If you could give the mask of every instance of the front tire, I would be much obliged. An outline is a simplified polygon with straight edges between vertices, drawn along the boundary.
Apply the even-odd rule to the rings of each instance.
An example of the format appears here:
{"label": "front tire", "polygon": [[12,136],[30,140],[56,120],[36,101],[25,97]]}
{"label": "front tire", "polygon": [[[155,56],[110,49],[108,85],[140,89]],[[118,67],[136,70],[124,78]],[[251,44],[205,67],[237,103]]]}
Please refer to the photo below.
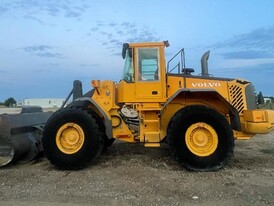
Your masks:
{"label": "front tire", "polygon": [[103,150],[104,149],[105,150],[109,147],[114,143],[116,139],[114,138],[108,139],[108,137],[105,137],[104,142]]}
{"label": "front tire", "polygon": [[216,111],[208,107],[200,105],[196,105],[194,106],[188,106],[178,111],[172,118],[169,124],[167,138],[170,150],[172,154],[179,163],[188,170],[197,171],[215,171],[225,166],[232,156],[234,147],[234,139],[232,130],[225,117]]}
{"label": "front tire", "polygon": [[102,132],[98,124],[96,117],[91,110],[73,109],[74,108],[66,109],[62,109],[53,114],[46,124],[44,129],[42,141],[45,154],[52,164],[62,169],[79,169],[84,167],[94,160],[100,153],[102,149],[103,145]]}

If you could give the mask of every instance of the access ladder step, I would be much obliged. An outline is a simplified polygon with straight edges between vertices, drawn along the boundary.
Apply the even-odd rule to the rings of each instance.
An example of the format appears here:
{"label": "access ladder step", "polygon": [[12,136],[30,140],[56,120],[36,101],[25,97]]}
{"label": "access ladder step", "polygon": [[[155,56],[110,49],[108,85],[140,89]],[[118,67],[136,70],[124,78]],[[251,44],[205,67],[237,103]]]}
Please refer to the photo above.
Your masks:
{"label": "access ladder step", "polygon": [[147,147],[160,147],[160,143],[145,143],[144,146]]}
{"label": "access ladder step", "polygon": [[144,120],[144,123],[158,123],[160,121],[157,119],[148,119]]}
{"label": "access ladder step", "polygon": [[145,144],[150,143],[159,143],[160,141],[160,132],[146,132],[144,133],[145,139]]}

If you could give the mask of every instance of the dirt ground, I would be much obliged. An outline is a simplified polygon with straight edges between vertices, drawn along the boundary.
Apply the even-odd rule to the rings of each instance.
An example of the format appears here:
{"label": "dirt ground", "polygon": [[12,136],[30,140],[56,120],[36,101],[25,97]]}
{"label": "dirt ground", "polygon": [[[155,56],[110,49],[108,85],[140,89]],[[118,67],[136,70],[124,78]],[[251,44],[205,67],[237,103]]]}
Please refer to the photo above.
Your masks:
{"label": "dirt ground", "polygon": [[274,131],[266,135],[258,135],[249,141],[236,141],[234,157],[224,169],[216,172],[197,173],[184,170],[171,157],[167,146],[164,145],[160,148],[145,148],[141,144],[115,143],[108,150],[104,152],[94,164],[85,169],[77,171],[61,171],[52,166],[44,156],[28,164],[15,164],[0,169],[0,205],[120,205],[230,205],[274,205]]}

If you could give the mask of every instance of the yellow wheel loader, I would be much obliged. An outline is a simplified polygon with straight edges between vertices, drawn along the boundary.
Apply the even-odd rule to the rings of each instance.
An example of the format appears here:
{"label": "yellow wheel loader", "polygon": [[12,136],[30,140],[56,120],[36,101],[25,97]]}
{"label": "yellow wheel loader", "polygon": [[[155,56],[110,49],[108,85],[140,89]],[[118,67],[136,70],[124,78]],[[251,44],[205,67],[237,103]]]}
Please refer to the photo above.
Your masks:
{"label": "yellow wheel loader", "polygon": [[123,44],[122,55],[124,62],[124,68],[123,77],[119,82],[94,80],[90,81],[93,89],[84,95],[79,87],[74,87],[73,91],[78,97],[69,105],[53,114],[45,126],[42,139],[44,150],[50,162],[60,168],[67,169],[77,169],[85,167],[99,155],[103,149],[111,145],[115,139],[135,143],[143,143],[145,147],[158,147],[163,143],[168,143],[171,152],[180,165],[189,170],[198,171],[213,171],[224,167],[233,155],[234,139],[249,139],[256,134],[269,132],[274,127],[274,111],[266,110],[257,110],[254,88],[251,82],[245,80],[214,77],[208,73],[207,61],[209,56],[209,52],[205,53],[201,60],[202,67],[200,75],[193,75],[193,69],[185,67],[185,57],[183,48],[166,64],[164,49],[170,44],[165,40],[164,42],[127,43]]}

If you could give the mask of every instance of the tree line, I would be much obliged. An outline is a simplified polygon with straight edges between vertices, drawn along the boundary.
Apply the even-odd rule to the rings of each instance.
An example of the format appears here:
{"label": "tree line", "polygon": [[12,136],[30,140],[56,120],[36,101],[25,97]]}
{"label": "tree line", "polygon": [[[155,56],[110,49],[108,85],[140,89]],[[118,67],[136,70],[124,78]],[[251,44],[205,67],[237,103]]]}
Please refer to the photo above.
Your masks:
{"label": "tree line", "polygon": [[257,96],[257,104],[262,104],[267,103],[269,102],[265,102],[265,99],[270,99],[270,103],[274,103],[274,97],[270,96],[263,96],[263,95],[261,91],[257,94],[256,98]]}
{"label": "tree line", "polygon": [[16,106],[17,102],[16,101],[13,97],[11,97],[7,98],[4,102],[0,102],[0,105],[3,106],[8,107],[12,107]]}

